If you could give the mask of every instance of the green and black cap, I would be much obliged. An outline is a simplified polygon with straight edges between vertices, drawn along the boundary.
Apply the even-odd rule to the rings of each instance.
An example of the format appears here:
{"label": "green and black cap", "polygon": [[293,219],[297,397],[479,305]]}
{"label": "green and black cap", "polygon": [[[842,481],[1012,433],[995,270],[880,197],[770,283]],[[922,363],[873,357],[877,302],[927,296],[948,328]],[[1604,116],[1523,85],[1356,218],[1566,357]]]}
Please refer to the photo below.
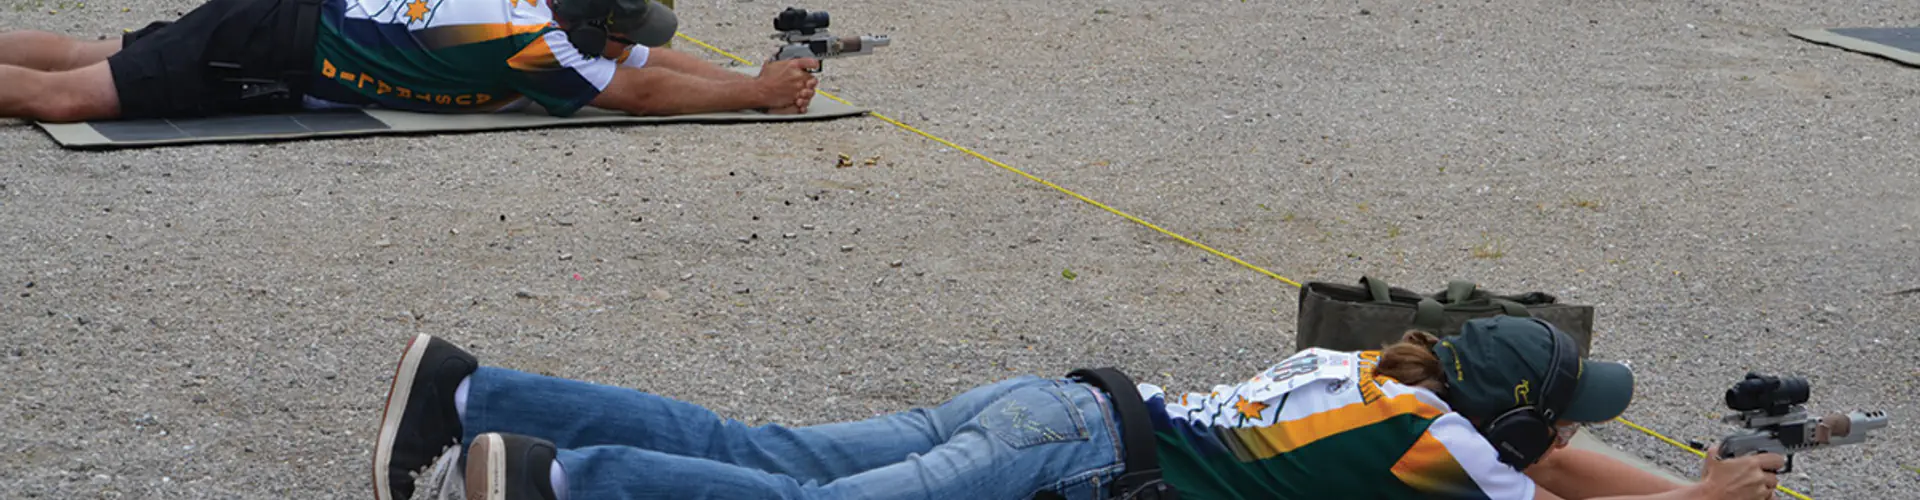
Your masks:
{"label": "green and black cap", "polygon": [[1556,419],[1585,423],[1606,421],[1621,415],[1631,402],[1635,381],[1630,368],[1620,363],[1578,359],[1574,356],[1563,354],[1562,378],[1555,383],[1573,384],[1571,392],[1561,388],[1553,392],[1569,395],[1566,401],[1548,401],[1548,382],[1553,376],[1550,365],[1557,349],[1566,348],[1568,353],[1577,353],[1571,337],[1550,323],[1536,318],[1509,316],[1497,316],[1466,321],[1458,335],[1443,338],[1433,349],[1447,377],[1451,403],[1455,410],[1470,416],[1492,418],[1518,406],[1529,405],[1557,410]]}

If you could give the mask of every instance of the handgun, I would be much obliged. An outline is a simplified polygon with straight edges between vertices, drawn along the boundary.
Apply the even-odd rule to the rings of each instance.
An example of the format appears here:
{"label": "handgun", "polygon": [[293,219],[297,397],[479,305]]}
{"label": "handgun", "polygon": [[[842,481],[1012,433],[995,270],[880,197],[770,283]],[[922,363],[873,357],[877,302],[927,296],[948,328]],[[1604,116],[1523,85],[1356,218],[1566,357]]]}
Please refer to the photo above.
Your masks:
{"label": "handgun", "polygon": [[[876,48],[890,45],[890,35],[833,36],[827,29],[831,23],[830,14],[825,11],[810,11],[789,7],[774,18],[774,29],[780,32],[771,37],[784,43],[770,60],[775,61],[802,58],[811,58],[822,60],[839,57],[872,54]],[[817,73],[821,67],[808,70]]]}
{"label": "handgun", "polygon": [[[1742,430],[1723,438],[1719,445],[1719,458],[1724,459],[1759,453],[1774,453],[1786,456],[1786,466],[1776,473],[1791,472],[1793,457],[1796,453],[1865,442],[1869,431],[1886,427],[1889,418],[1884,411],[1856,411],[1815,416],[1809,414],[1804,405],[1810,399],[1811,385],[1805,378],[1771,376],[1750,372],[1725,393],[1726,405],[1737,413],[1722,417],[1723,422],[1740,426]],[[1703,448],[1697,441],[1693,446],[1698,449]]]}

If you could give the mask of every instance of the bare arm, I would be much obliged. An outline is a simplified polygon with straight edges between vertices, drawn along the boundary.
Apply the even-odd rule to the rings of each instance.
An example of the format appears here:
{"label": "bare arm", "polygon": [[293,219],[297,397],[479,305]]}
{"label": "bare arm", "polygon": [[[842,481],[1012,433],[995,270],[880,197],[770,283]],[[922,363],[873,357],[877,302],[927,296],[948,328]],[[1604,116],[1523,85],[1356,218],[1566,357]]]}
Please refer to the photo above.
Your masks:
{"label": "bare arm", "polygon": [[731,81],[716,81],[663,68],[638,68],[622,67],[617,69],[611,83],[589,104],[595,107],[640,115],[664,116],[758,109],[781,105],[761,83],[751,78]]}
{"label": "bare arm", "polygon": [[739,81],[752,80],[751,76],[730,70],[698,58],[689,54],[665,48],[650,48],[648,52],[645,67],[650,68],[658,67],[705,78],[726,81]]}
{"label": "bare arm", "polygon": [[[1658,493],[1633,495],[1623,495],[1589,498],[1585,500],[1695,500],[1709,497],[1696,485]],[[1577,500],[1578,497],[1569,498],[1557,495],[1544,486],[1539,486],[1536,490],[1534,500]]]}
{"label": "bare arm", "polygon": [[1682,490],[1687,486],[1645,471],[1602,454],[1575,448],[1557,449],[1536,465],[1527,469],[1526,474],[1543,488],[1562,498],[1573,500],[1592,499],[1613,496],[1652,495]]}

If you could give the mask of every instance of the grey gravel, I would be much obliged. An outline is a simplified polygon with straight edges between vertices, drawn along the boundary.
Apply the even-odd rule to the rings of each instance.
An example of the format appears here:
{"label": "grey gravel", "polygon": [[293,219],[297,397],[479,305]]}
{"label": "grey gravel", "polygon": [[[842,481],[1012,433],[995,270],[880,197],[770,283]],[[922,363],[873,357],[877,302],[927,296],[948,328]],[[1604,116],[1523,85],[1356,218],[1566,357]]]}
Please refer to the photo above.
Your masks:
{"label": "grey gravel", "polygon": [[[0,488],[11,498],[365,498],[368,457],[393,362],[408,336],[425,331],[465,344],[490,364],[648,390],[698,402],[748,422],[819,423],[926,405],[992,379],[1119,365],[1146,381],[1186,391],[1240,379],[1291,350],[1295,288],[874,118],[809,124],[593,128],[83,153],[62,151],[29,124],[0,121],[0,401]],[[1424,290],[1464,277],[1500,291],[1544,291],[1601,308],[1596,356],[1634,362],[1643,385],[1628,419],[1681,441],[1721,436],[1722,392],[1748,369],[1812,377],[1815,410],[1886,409],[1897,420],[1871,444],[1801,456],[1782,484],[1815,498],[1916,498],[1919,461],[1920,312],[1917,250],[1916,69],[1785,37],[1783,27],[1915,25],[1910,2],[1217,2],[826,2],[802,5],[831,12],[837,32],[893,34],[882,55],[827,63],[821,88],[1292,279],[1350,281],[1365,273]],[[8,0],[0,27],[112,34],[192,8],[194,0],[65,5]],[[685,32],[754,60],[769,52],[768,19],[786,5],[760,1],[679,2]],[[1691,475],[1697,457],[1614,423],[1591,430],[1619,447]],[[733,238],[787,233],[797,226],[823,238]],[[887,161],[837,169],[840,156]]]}

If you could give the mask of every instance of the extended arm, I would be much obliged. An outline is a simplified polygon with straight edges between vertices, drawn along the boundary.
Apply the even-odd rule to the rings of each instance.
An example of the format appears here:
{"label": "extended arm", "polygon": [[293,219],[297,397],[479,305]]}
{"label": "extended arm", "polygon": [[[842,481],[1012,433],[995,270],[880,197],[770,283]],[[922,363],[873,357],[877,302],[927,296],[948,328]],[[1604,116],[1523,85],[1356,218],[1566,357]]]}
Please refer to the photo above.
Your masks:
{"label": "extended arm", "polygon": [[1603,497],[1568,497],[1556,495],[1545,486],[1538,486],[1533,500],[1693,500],[1708,498],[1697,486],[1688,486],[1673,490],[1657,493],[1607,496]]}
{"label": "extended arm", "polygon": [[1572,500],[1581,500],[1617,496],[1651,495],[1684,490],[1686,486],[1640,469],[1600,453],[1574,448],[1557,449],[1526,472],[1537,484],[1561,498]]}
{"label": "extended arm", "polygon": [[1718,459],[1718,445],[1708,449],[1702,480],[1697,483],[1681,485],[1639,470],[1606,456],[1568,449],[1556,450],[1555,455],[1566,454],[1542,462],[1543,468],[1537,472],[1529,470],[1529,474],[1540,486],[1536,491],[1536,499],[1543,500],[1643,500],[1717,499],[1721,500],[1770,499],[1778,485],[1778,476],[1771,472],[1785,466],[1784,456],[1772,454],[1759,454],[1724,460]]}
{"label": "extended arm", "polygon": [[778,114],[804,112],[812,96],[816,81],[807,69],[817,67],[818,62],[809,58],[773,62],[763,67],[759,77],[712,79],[671,69],[667,66],[655,66],[651,60],[642,68],[623,66],[618,68],[607,87],[590,102],[591,106],[641,115],[673,115],[748,110],[764,110]]}
{"label": "extended arm", "polygon": [[630,114],[663,116],[757,109],[782,105],[762,83],[753,79],[718,81],[663,68],[641,68],[621,67],[615,73],[609,85],[590,104],[595,107],[625,112]]}
{"label": "extended arm", "polygon": [[[648,48],[646,56],[645,67],[667,69],[715,80],[728,81],[743,81],[753,79],[750,75],[736,72],[685,53],[665,48]],[[639,50],[644,48],[635,46],[634,50]]]}

